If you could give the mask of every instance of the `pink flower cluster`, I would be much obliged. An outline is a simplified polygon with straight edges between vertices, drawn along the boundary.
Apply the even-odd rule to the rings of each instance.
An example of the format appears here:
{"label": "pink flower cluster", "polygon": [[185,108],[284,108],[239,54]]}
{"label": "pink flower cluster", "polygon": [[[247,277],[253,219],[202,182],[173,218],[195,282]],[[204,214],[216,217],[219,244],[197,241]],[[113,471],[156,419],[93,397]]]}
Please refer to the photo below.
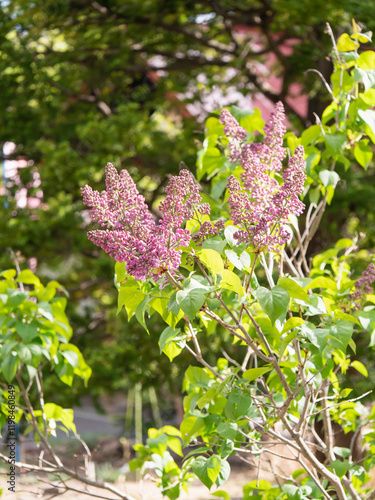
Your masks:
{"label": "pink flower cluster", "polygon": [[246,242],[257,252],[265,249],[279,252],[281,247],[290,239],[289,220],[290,215],[300,215],[306,206],[298,199],[303,191],[304,182],[306,178],[304,171],[306,166],[304,159],[304,150],[302,146],[298,146],[294,154],[289,160],[287,168],[280,174],[283,160],[286,155],[286,151],[283,147],[283,137],[286,131],[285,124],[285,115],[282,103],[277,103],[269,121],[265,128],[265,137],[263,143],[247,143],[244,130],[227,110],[223,110],[220,117],[221,121],[224,125],[224,132],[229,138],[229,158],[232,163],[239,163],[243,169],[239,180],[233,175],[228,178],[229,205],[232,220],[241,229],[234,235],[239,242]]}
{"label": "pink flower cluster", "polygon": [[108,163],[106,167],[106,190],[99,194],[87,185],[82,189],[83,203],[91,208],[90,213],[91,219],[97,222],[106,229],[87,232],[89,239],[95,244],[111,255],[115,260],[126,263],[126,271],[137,280],[145,280],[149,277],[157,280],[161,278],[163,270],[176,271],[180,263],[182,246],[187,247],[191,239],[190,231],[181,227],[183,222],[192,218],[197,209],[207,214],[210,207],[205,204],[199,206],[201,199],[199,188],[190,172],[183,169],[178,176],[172,177],[166,189],[166,197],[160,206],[160,211],[163,215],[162,219],[156,224],[145,202],[144,197],[139,194],[135,184],[126,170],[122,170],[120,175],[112,164]]}
{"label": "pink flower cluster", "polygon": [[192,238],[198,246],[202,245],[203,241],[210,237],[217,235],[221,231],[225,229],[225,224],[224,220],[220,219],[215,222],[211,221],[207,221],[203,222],[198,232],[193,235]]}
{"label": "pink flower cluster", "polygon": [[372,284],[375,280],[375,267],[373,263],[371,263],[362,274],[361,278],[356,281],[355,285],[356,291],[348,296],[349,300],[353,301],[355,308],[360,309],[359,301],[361,301],[365,296],[365,294],[369,294],[373,292]]}

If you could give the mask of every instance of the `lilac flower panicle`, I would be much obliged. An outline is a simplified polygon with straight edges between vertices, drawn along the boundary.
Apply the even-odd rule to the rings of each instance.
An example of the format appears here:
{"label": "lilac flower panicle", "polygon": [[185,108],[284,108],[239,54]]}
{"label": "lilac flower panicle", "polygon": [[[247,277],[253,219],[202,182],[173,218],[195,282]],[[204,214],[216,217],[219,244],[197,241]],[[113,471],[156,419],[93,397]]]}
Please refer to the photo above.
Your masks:
{"label": "lilac flower panicle", "polygon": [[165,226],[172,225],[170,226],[180,225],[185,220],[189,220],[193,218],[195,210],[197,209],[201,199],[199,192],[199,186],[195,181],[193,175],[186,169],[180,171],[179,176],[172,176],[165,191],[167,196],[163,202],[162,201],[159,207],[159,211],[164,215],[161,223]]}
{"label": "lilac flower panicle", "polygon": [[365,298],[365,295],[373,292],[372,284],[375,280],[375,267],[373,263],[371,263],[362,274],[361,278],[360,278],[355,282],[355,286],[356,290],[348,296],[349,300],[353,301],[355,309],[360,309],[360,301]]}
{"label": "lilac flower panicle", "polygon": [[247,136],[247,132],[244,128],[240,126],[238,122],[231,114],[227,109],[222,109],[220,116],[220,120],[224,127],[224,132],[226,136],[229,136],[240,141],[246,140]]}
{"label": "lilac flower panicle", "polygon": [[201,197],[199,193],[199,188],[190,172],[186,170],[182,170],[179,175],[171,178],[166,190],[166,197],[159,207],[163,216],[157,225],[142,195],[140,195],[134,182],[127,171],[123,169],[119,175],[113,164],[108,163],[106,169],[106,190],[99,194],[87,185],[82,189],[83,203],[91,208],[90,213],[91,219],[99,223],[105,229],[89,231],[88,236],[91,241],[108,253],[117,261],[126,263],[126,271],[137,280],[145,280],[149,277],[158,280],[162,275],[161,269],[167,269],[173,273],[178,269],[182,253],[180,247],[189,245],[191,237],[190,231],[181,227],[184,221],[192,218],[196,210],[202,213],[209,213],[209,204],[200,205]]}
{"label": "lilac flower panicle", "polygon": [[264,129],[265,134],[264,145],[268,148],[265,148],[265,152],[269,155],[265,157],[265,162],[272,163],[273,165],[273,170],[278,171],[282,168],[282,161],[286,155],[286,151],[283,147],[283,137],[286,133],[284,105],[279,101],[275,106],[275,108],[269,120]]}
{"label": "lilac flower panicle", "polygon": [[219,220],[215,222],[211,221],[205,221],[201,226],[198,232],[192,236],[192,238],[198,246],[202,245],[202,244],[207,238],[212,237],[217,235],[225,228],[225,224],[224,220],[219,219]]}
{"label": "lilac flower panicle", "polygon": [[224,127],[224,134],[228,137],[230,137],[229,145],[230,153],[229,158],[232,163],[237,163],[239,159],[241,152],[242,145],[246,140],[248,135],[245,129],[239,125],[238,121],[235,119],[227,109],[222,109],[220,116],[220,120]]}
{"label": "lilac flower panicle", "polygon": [[229,195],[228,201],[232,220],[241,229],[234,235],[238,241],[247,243],[253,247],[255,252],[266,249],[278,252],[281,246],[291,239],[288,227],[290,215],[300,216],[305,207],[299,198],[302,193],[306,177],[305,172],[304,150],[302,146],[298,146],[293,156],[289,159],[287,168],[283,172],[279,183],[275,174],[282,169],[282,163],[286,155],[286,151],[283,147],[283,136],[286,132],[284,108],[282,104],[278,102],[265,128],[265,138],[263,143],[246,143],[244,134],[239,134],[239,125],[226,109],[222,111],[221,120],[225,125],[224,132],[229,138],[229,159],[234,163],[239,163],[243,170],[240,176],[240,180],[233,176],[229,177],[227,187]]}

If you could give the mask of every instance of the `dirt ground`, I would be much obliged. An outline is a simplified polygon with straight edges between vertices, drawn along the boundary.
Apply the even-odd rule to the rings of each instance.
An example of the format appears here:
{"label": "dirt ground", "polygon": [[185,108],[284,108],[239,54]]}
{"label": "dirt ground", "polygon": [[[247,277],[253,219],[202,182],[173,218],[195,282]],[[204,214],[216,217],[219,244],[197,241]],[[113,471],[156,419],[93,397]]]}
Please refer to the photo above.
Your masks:
{"label": "dirt ground", "polygon": [[[57,488],[53,489],[48,485],[41,482],[33,484],[24,484],[18,479],[16,493],[4,491],[2,499],[11,500],[35,500],[39,499],[46,500],[50,499],[60,491]],[[148,480],[139,483],[135,481],[126,481],[120,478],[113,486],[139,500],[161,500],[163,498],[155,484]],[[231,500],[235,500],[243,498],[242,487],[254,478],[248,475],[248,470],[233,470],[230,479],[218,489],[229,492]],[[215,497],[211,495],[207,488],[198,481],[195,481],[190,487],[188,493],[183,493],[180,497],[181,500],[214,500]],[[53,498],[58,498],[64,500],[87,500],[95,497],[86,495],[75,491],[70,491]],[[89,487],[88,492],[103,496],[102,498],[115,500],[116,496],[105,490]],[[82,484],[71,479],[68,483],[70,487],[82,490]],[[212,488],[212,493],[218,488]]]}
{"label": "dirt ground", "polygon": [[[52,498],[58,498],[64,500],[87,500],[90,498],[100,498],[107,500],[118,500],[118,497],[107,490],[91,487],[87,488],[87,494],[81,493],[82,489],[82,483],[71,479],[67,484],[73,489],[62,494],[62,490],[50,485],[42,481],[30,483],[17,479],[16,493],[9,492],[5,489],[0,500],[52,500]],[[219,488],[213,487],[211,492],[197,480],[190,484],[188,493],[183,492],[180,497],[181,500],[213,500],[218,497],[210,495],[218,489],[226,491],[230,496],[230,500],[241,500],[243,497],[243,486],[255,479],[257,475],[257,470],[240,467],[233,467],[229,480]],[[127,481],[123,475],[119,480],[112,485],[121,491],[129,495],[136,500],[162,500],[163,498],[160,492],[154,483],[150,480],[146,480],[139,482],[133,480]],[[259,479],[265,479],[273,482],[273,475],[266,470],[259,474]],[[375,478],[372,479],[368,487],[373,487],[375,491]],[[0,487],[5,488],[5,481],[1,478]],[[29,476],[28,481],[34,479]]]}

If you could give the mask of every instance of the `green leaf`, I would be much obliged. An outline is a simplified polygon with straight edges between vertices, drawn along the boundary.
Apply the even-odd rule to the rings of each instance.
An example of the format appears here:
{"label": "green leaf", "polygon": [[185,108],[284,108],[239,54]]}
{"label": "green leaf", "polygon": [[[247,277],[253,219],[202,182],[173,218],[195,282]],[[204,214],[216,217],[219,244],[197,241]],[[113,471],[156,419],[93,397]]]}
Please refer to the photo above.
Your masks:
{"label": "green leaf", "polygon": [[[353,340],[352,338],[349,342],[349,344],[348,344],[351,348],[356,355],[356,345],[354,341]],[[370,347],[372,347],[371,343],[369,346]]]}
{"label": "green leaf", "polygon": [[219,284],[220,288],[222,288],[230,290],[236,292],[239,296],[243,296],[244,292],[240,278],[234,273],[229,270],[225,269],[220,272],[221,278],[221,280]]}
{"label": "green leaf", "polygon": [[[363,140],[359,142],[355,145],[354,151],[354,155],[359,164],[365,169],[367,168],[373,157],[373,152],[371,147]],[[374,90],[375,93],[375,89],[371,89]]]}
{"label": "green leaf", "polygon": [[230,467],[229,463],[225,459],[221,461],[221,468],[219,474],[215,483],[218,487],[222,485],[225,481],[226,482],[230,475],[231,470]]}
{"label": "green leaf", "polygon": [[[56,294],[56,290],[61,290],[67,298],[69,295],[68,291],[58,282],[54,280],[47,284],[44,295],[42,295],[43,300],[49,302],[54,298]],[[41,288],[42,290],[42,285]]]}
{"label": "green leaf", "polygon": [[63,350],[62,353],[62,355],[70,365],[74,368],[76,368],[79,364],[79,358],[77,353],[73,351],[69,350]]}
{"label": "green leaf", "polygon": [[375,52],[373,51],[366,51],[362,52],[357,60],[357,66],[362,69],[365,70],[371,70],[375,69]]}
{"label": "green leaf", "polygon": [[358,109],[358,116],[369,126],[372,131],[375,131],[375,111],[370,109],[364,110],[360,109],[359,111]]}
{"label": "green leaf", "polygon": [[208,146],[205,150],[201,150],[198,155],[197,164],[197,180],[199,181],[205,174],[209,177],[214,173],[219,170],[224,166],[224,158],[219,150],[215,147]]}
{"label": "green leaf", "polygon": [[252,110],[246,110],[239,107],[235,105],[231,105],[233,106],[230,106],[229,110],[233,117],[239,122],[243,119],[249,116],[253,115],[254,111]]}
{"label": "green leaf", "polygon": [[215,385],[209,389],[197,402],[197,406],[201,409],[209,403],[213,402],[212,401],[217,395],[221,388],[217,385]]}
{"label": "green leaf", "polygon": [[332,101],[325,109],[322,114],[322,123],[325,124],[331,119],[336,116],[337,106],[337,102]]}
{"label": "green leaf", "polygon": [[303,132],[301,136],[301,144],[305,147],[306,147],[312,144],[315,140],[319,138],[322,134],[321,126],[319,125],[312,125]]}
{"label": "green leaf", "polygon": [[208,459],[204,457],[200,456],[196,458],[192,464],[192,469],[195,474],[201,481],[206,487],[210,489],[217,479],[221,469],[221,460],[219,456],[215,455]]}
{"label": "green leaf", "polygon": [[256,291],[256,295],[260,305],[262,309],[267,315],[271,320],[272,324],[283,314],[284,314],[288,311],[290,297],[288,292],[282,287],[277,285],[270,290],[263,287],[259,287]]}
{"label": "green leaf", "polygon": [[5,278],[7,280],[11,280],[16,276],[17,272],[15,269],[7,269],[9,270],[2,271],[0,274],[0,276]]}
{"label": "green leaf", "polygon": [[308,295],[303,288],[292,279],[287,277],[282,277],[279,279],[277,284],[283,287],[289,293],[290,297],[299,299],[305,301],[309,300],[308,299]]}
{"label": "green leaf", "polygon": [[219,119],[215,117],[210,117],[206,120],[205,125],[205,134],[208,135],[214,135],[212,134],[219,135],[224,135],[223,128],[225,127],[221,123]]}
{"label": "green leaf", "polygon": [[247,380],[250,381],[256,380],[259,377],[272,370],[273,366],[264,366],[262,367],[249,369],[244,372],[242,376]]}
{"label": "green leaf", "polygon": [[[178,304],[176,299],[177,295],[177,292],[173,292],[168,301],[167,307],[170,312],[176,315],[178,315],[181,310],[179,304]],[[174,326],[172,325],[171,325],[169,326]]]}
{"label": "green leaf", "polygon": [[205,290],[200,288],[197,288],[189,290],[184,289],[178,291],[176,295],[176,301],[182,310],[188,317],[191,320],[193,320],[203,305],[206,299],[205,294]]}
{"label": "green leaf", "polygon": [[265,123],[263,119],[262,119],[260,110],[257,108],[253,109],[255,110],[251,110],[251,114],[246,115],[248,116],[244,116],[239,120],[240,126],[241,126],[246,129],[249,133],[254,133],[252,132],[258,131],[263,134],[263,130]]}
{"label": "green leaf", "polygon": [[325,277],[323,276],[319,276],[321,277],[314,278],[308,285],[303,288],[308,289],[320,288],[330,290],[336,292],[337,290],[337,286],[335,281],[330,278]]}
{"label": "green leaf", "polygon": [[223,458],[227,457],[231,455],[234,449],[234,442],[230,440],[226,440],[222,443],[221,448],[221,452],[220,454],[222,458]]}
{"label": "green leaf", "polygon": [[310,495],[313,489],[309,486],[301,486],[301,487],[290,484],[285,484],[282,488],[283,493],[287,495],[288,500],[306,500],[309,498],[305,495]]}
{"label": "green leaf", "polygon": [[203,249],[196,253],[199,259],[209,270],[212,276],[215,278],[217,274],[221,273],[224,268],[224,264],[222,259],[220,255],[216,250],[208,249]]}
{"label": "green leaf", "polygon": [[331,186],[335,187],[338,182],[340,179],[339,175],[334,171],[327,170],[323,170],[319,172],[319,177],[323,185],[323,186],[327,187]]}
{"label": "green leaf", "polygon": [[314,189],[310,189],[308,195],[309,193],[309,198],[311,203],[317,206],[319,202],[320,196],[321,191],[319,187],[318,187]]}
{"label": "green leaf", "polygon": [[35,376],[37,373],[37,368],[34,367],[30,365],[26,365],[27,370],[30,380],[32,380]]}
{"label": "green leaf", "polygon": [[292,329],[302,325],[303,323],[304,325],[304,321],[302,318],[298,317],[291,317],[293,318],[289,318],[286,322],[281,333],[282,334],[283,334]]}
{"label": "green leaf", "polygon": [[326,328],[325,329],[321,328],[310,328],[305,325],[302,325],[300,330],[302,334],[306,336],[311,343],[318,348],[320,353],[322,353],[327,344],[329,337],[331,333],[330,329]]}
{"label": "green leaf", "polygon": [[115,276],[114,274],[115,285],[120,286],[123,281],[127,278],[127,274],[126,269],[125,262],[120,263],[116,261],[115,266]]}
{"label": "green leaf", "polygon": [[[298,333],[299,332],[294,331],[290,333],[282,340],[282,341],[279,352],[279,359],[281,360],[287,347],[292,340],[297,337]],[[297,319],[302,319],[300,318],[295,318]],[[293,319],[295,319],[294,318],[290,318]]]}
{"label": "green leaf", "polygon": [[345,248],[347,248],[353,245],[354,241],[348,238],[340,238],[335,244],[335,249],[341,250]]}
{"label": "green leaf", "polygon": [[231,225],[225,228],[224,233],[227,243],[232,247],[236,247],[238,244],[238,239],[237,241],[234,237],[234,234],[238,232],[240,230],[236,227]]}
{"label": "green leaf", "polygon": [[202,368],[193,366],[189,366],[185,374],[185,378],[191,383],[195,385],[197,385],[204,388],[207,388],[211,378],[207,372]]}
{"label": "green leaf", "polygon": [[350,365],[366,378],[368,377],[368,373],[367,369],[360,361],[356,360],[353,360]]}
{"label": "green leaf", "polygon": [[11,351],[7,356],[3,357],[1,364],[1,371],[3,374],[7,382],[10,383],[13,379],[17,370],[18,362],[18,358],[15,351]]}
{"label": "green leaf", "polygon": [[171,342],[175,339],[180,332],[180,329],[176,329],[176,330],[169,326],[165,329],[164,330],[160,336],[158,343],[160,349],[160,353],[162,353],[165,347]]}
{"label": "green leaf", "polygon": [[349,342],[351,340],[353,333],[353,324],[350,322],[341,319],[336,321],[334,325],[331,326],[331,345],[337,348],[345,353]]}
{"label": "green leaf", "polygon": [[169,361],[172,361],[181,353],[182,349],[182,348],[177,345],[176,342],[169,342],[164,348],[163,352],[169,359]]}
{"label": "green leaf", "polygon": [[193,438],[200,435],[201,431],[205,428],[205,423],[203,418],[191,416],[187,416],[189,417],[185,417],[180,426],[181,435],[185,443],[190,443]]}
{"label": "green leaf", "polygon": [[32,284],[36,286],[38,286],[41,284],[39,278],[31,271],[27,269],[20,272],[20,273],[16,279],[16,281],[26,284]]}
{"label": "green leaf", "polygon": [[22,344],[18,344],[15,349],[18,354],[19,357],[23,363],[28,364],[33,364],[32,361],[32,354],[28,347],[26,345]]}
{"label": "green leaf", "polygon": [[227,179],[221,179],[219,178],[212,186],[211,190],[211,194],[212,198],[218,202],[220,202],[220,201],[227,186]]}
{"label": "green leaf", "polygon": [[263,479],[257,480],[256,479],[246,484],[243,488],[244,497],[248,500],[248,497],[250,500],[250,495],[248,495],[248,493],[253,491],[254,490],[259,490],[263,491],[272,489],[272,484],[266,480],[261,480]]}
{"label": "green leaf", "polygon": [[202,244],[202,249],[209,249],[217,251],[220,255],[225,247],[227,246],[227,242],[218,237],[213,237],[215,238],[206,239]]}
{"label": "green leaf", "polygon": [[[76,345],[68,343],[66,344],[60,344],[59,350],[61,354],[66,360],[69,363],[64,365],[69,367],[73,369],[73,373],[83,379],[86,387],[88,381],[91,376],[92,372],[91,368],[88,366],[82,354]],[[71,371],[68,369],[66,373],[67,379],[61,379],[66,383],[66,380],[71,378]],[[65,372],[62,370],[62,375]]]}
{"label": "green leaf", "polygon": [[33,321],[29,323],[25,323],[18,321],[17,322],[15,326],[16,331],[20,336],[22,338],[23,342],[28,343],[32,340],[39,335],[38,328],[36,321]]}
{"label": "green leaf", "polygon": [[327,146],[327,150],[331,153],[332,156],[337,157],[342,154],[343,151],[347,142],[347,136],[345,133],[341,132],[337,132],[333,134],[327,134],[325,137],[325,141]]}
{"label": "green leaf", "polygon": [[364,102],[370,106],[373,106],[375,103],[375,90],[374,88],[370,88],[364,92],[359,94],[359,96]]}
{"label": "green leaf", "polygon": [[8,289],[7,292],[8,292],[8,296],[6,305],[12,307],[12,308],[17,307],[28,297],[28,293],[26,292],[22,292],[18,290]]}
{"label": "green leaf", "polygon": [[[172,296],[177,297],[175,292],[170,298],[166,297],[165,298],[157,297],[152,298],[150,302],[150,306],[161,315],[161,316],[166,323],[173,328],[175,327],[178,322],[183,316],[183,311],[180,310],[180,308],[176,302],[171,306],[171,311],[169,307]],[[177,313],[175,313],[174,305],[177,309]]]}
{"label": "green leaf", "polygon": [[333,452],[338,456],[345,458],[350,456],[351,452],[351,451],[349,448],[341,447],[334,446],[333,448]]}
{"label": "green leaf", "polygon": [[334,460],[331,464],[331,467],[336,473],[340,478],[344,476],[350,468],[350,464],[348,460],[343,460],[336,459],[338,460]]}
{"label": "green leaf", "polygon": [[372,41],[372,32],[370,31],[362,33],[360,32],[356,32],[350,35],[352,39],[357,39],[362,43],[367,43]]}
{"label": "green leaf", "polygon": [[349,34],[345,33],[343,33],[339,38],[337,42],[337,48],[339,52],[348,52],[354,50],[358,47],[358,43],[357,43],[350,38]]}
{"label": "green leaf", "polygon": [[118,298],[118,304],[117,315],[121,310],[124,305],[128,318],[128,322],[134,314],[139,304],[144,300],[145,294],[139,290],[138,286],[125,284],[120,287]]}
{"label": "green leaf", "polygon": [[228,493],[222,490],[218,490],[215,492],[211,493],[211,495],[219,498],[225,500],[230,500],[230,497]]}
{"label": "green leaf", "polygon": [[234,422],[224,422],[220,424],[219,424],[217,428],[217,432],[221,437],[234,441],[238,432],[238,424]]}
{"label": "green leaf", "polygon": [[165,425],[160,430],[169,436],[180,437],[181,439],[181,432],[176,428],[170,425]]}
{"label": "green leaf", "polygon": [[372,311],[360,311],[359,315],[359,319],[361,326],[365,329],[369,331],[371,331],[375,329],[375,310],[370,310]]}
{"label": "green leaf", "polygon": [[336,72],[331,75],[331,80],[333,88],[333,92],[334,96],[340,95],[340,92],[350,92],[355,84],[355,80],[346,72],[341,73],[340,70]]}
{"label": "green leaf", "polygon": [[249,254],[245,251],[242,252],[240,256],[236,255],[238,254],[232,250],[226,250],[225,253],[228,259],[237,269],[242,270],[247,267],[249,267],[251,263],[251,259]]}
{"label": "green leaf", "polygon": [[47,302],[40,302],[38,305],[38,313],[48,320],[48,321],[52,322],[54,321],[53,312],[51,305]]}
{"label": "green leaf", "polygon": [[181,440],[177,437],[168,437],[167,445],[174,453],[181,457],[183,457],[182,447],[181,444]]}
{"label": "green leaf", "polygon": [[200,221],[194,218],[195,219],[188,219],[186,222],[186,229],[193,233],[196,231],[201,227],[202,223],[210,221],[210,219],[209,215],[205,214],[200,217]]}
{"label": "green leaf", "polygon": [[353,76],[354,80],[358,82],[362,82],[366,91],[374,86],[375,82],[375,74],[374,70],[363,70],[359,68],[354,68],[353,71]]}
{"label": "green leaf", "polygon": [[147,295],[137,307],[135,314],[137,320],[146,331],[148,334],[149,332],[147,326],[145,322],[145,313],[148,303],[149,302],[151,298]]}
{"label": "green leaf", "polygon": [[65,409],[60,406],[53,403],[46,403],[44,408],[47,420],[52,419],[59,421],[68,429],[73,431],[75,434],[76,428],[74,422],[74,413],[72,409]]}
{"label": "green leaf", "polygon": [[247,391],[235,388],[231,391],[225,408],[225,412],[226,416],[230,419],[237,420],[246,416],[248,412],[252,405],[252,401],[251,394]]}

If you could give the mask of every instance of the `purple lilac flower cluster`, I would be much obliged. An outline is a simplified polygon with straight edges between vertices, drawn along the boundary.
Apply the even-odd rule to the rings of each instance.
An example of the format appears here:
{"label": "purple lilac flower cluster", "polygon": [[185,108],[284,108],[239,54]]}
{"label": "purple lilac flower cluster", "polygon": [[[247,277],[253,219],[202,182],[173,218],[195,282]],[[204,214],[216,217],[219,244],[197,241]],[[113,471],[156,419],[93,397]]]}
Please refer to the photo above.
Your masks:
{"label": "purple lilac flower cluster", "polygon": [[297,147],[294,154],[289,160],[287,168],[281,174],[281,185],[277,180],[275,174],[282,169],[282,163],[287,151],[283,148],[283,137],[286,131],[285,124],[285,115],[282,103],[277,103],[269,121],[265,128],[265,137],[263,143],[247,143],[245,131],[227,110],[223,110],[220,117],[221,121],[224,125],[224,132],[229,138],[229,158],[232,163],[239,163],[243,169],[239,180],[234,176],[230,176],[228,180],[229,204],[232,221],[241,228],[234,235],[239,242],[245,242],[252,246],[256,252],[266,249],[279,252],[281,247],[290,239],[289,220],[290,215],[300,215],[306,206],[298,199],[303,191],[304,182],[306,178],[304,171],[306,166],[304,159],[304,150],[302,146]]}
{"label": "purple lilac flower cluster", "polygon": [[373,263],[371,263],[362,274],[361,278],[356,281],[355,286],[356,290],[348,296],[349,300],[353,301],[355,309],[360,309],[360,305],[359,301],[361,301],[365,296],[365,294],[369,294],[373,292],[372,284],[375,280],[375,267]]}
{"label": "purple lilac flower cluster", "polygon": [[208,238],[214,236],[218,234],[225,229],[225,224],[224,220],[220,219],[215,222],[211,221],[207,221],[203,222],[198,232],[191,237],[199,247],[204,242]]}
{"label": "purple lilac flower cluster", "polygon": [[83,203],[91,208],[90,213],[91,220],[98,222],[105,229],[88,232],[88,236],[91,241],[108,253],[117,261],[126,263],[127,272],[137,280],[145,280],[150,277],[156,280],[160,279],[162,275],[162,270],[168,270],[173,273],[179,267],[181,256],[181,246],[188,247],[191,238],[190,231],[181,227],[183,222],[192,218],[196,210],[209,214],[209,205],[205,204],[199,205],[201,198],[198,185],[189,171],[183,169],[178,176],[172,177],[166,189],[166,197],[159,207],[163,216],[159,223],[155,222],[145,202],[144,197],[139,194],[135,184],[126,170],[122,170],[120,175],[112,164],[108,163],[106,167],[106,190],[99,194],[87,185],[82,189]]}

